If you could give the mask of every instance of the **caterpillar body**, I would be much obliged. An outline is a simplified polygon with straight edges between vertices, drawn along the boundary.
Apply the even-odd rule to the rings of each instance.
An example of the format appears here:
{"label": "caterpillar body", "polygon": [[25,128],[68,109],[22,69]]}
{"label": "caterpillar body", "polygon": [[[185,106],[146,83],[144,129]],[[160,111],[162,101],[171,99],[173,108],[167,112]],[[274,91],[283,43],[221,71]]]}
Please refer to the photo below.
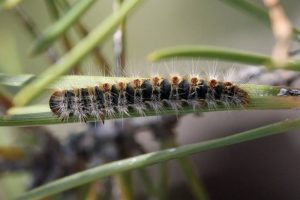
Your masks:
{"label": "caterpillar body", "polygon": [[86,122],[89,116],[103,121],[107,117],[111,118],[117,113],[130,116],[129,110],[133,109],[142,116],[145,115],[145,111],[151,109],[158,113],[162,111],[166,106],[177,112],[184,106],[192,106],[194,110],[205,107],[212,108],[220,104],[227,106],[246,106],[249,102],[249,95],[247,91],[229,81],[219,81],[215,79],[206,80],[201,79],[197,76],[191,76],[186,78],[176,75],[169,78],[163,78],[159,76],[154,76],[148,79],[142,79],[136,78],[129,82],[122,81],[118,81],[114,84],[104,83],[93,87],[81,88],[77,88],[66,90],[57,90],[50,96],[49,104],[51,111],[63,121],[68,120],[72,115],[80,122]]}

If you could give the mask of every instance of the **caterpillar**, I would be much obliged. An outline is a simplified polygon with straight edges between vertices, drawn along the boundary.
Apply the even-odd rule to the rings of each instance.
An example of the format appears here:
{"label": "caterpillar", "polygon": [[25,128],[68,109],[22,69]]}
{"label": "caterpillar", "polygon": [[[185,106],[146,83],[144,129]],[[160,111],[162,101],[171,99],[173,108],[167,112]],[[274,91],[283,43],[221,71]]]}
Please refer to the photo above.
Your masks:
{"label": "caterpillar", "polygon": [[100,84],[93,87],[58,90],[54,91],[50,98],[49,103],[50,108],[53,114],[63,121],[67,121],[72,116],[76,118],[79,122],[86,122],[89,117],[92,117],[103,122],[106,117],[111,118],[117,113],[129,116],[130,114],[129,110],[134,110],[142,116],[145,115],[145,111],[151,109],[158,113],[162,111],[166,107],[178,112],[185,106],[190,106],[195,110],[205,107],[212,108],[220,104],[227,106],[246,106],[249,102],[249,96],[248,92],[237,85],[229,81],[219,81],[215,79],[211,79],[207,80],[203,79],[198,76],[191,76],[184,78],[178,75],[173,75],[168,78],[163,78],[159,76],[154,76],[148,79],[143,79],[137,78],[128,82],[124,81],[117,81],[113,84],[107,83]]}

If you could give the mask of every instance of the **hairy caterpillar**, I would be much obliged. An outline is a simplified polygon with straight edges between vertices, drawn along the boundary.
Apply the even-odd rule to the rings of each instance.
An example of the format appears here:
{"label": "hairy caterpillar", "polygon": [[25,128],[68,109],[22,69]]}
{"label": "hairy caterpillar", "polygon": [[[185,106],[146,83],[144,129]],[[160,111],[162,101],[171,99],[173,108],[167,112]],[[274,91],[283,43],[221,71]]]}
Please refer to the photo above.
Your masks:
{"label": "hairy caterpillar", "polygon": [[67,90],[57,90],[50,96],[49,104],[51,111],[65,122],[70,116],[74,116],[79,122],[86,122],[89,116],[103,121],[107,117],[112,117],[117,113],[130,116],[129,110],[132,109],[139,113],[142,117],[147,109],[151,109],[158,113],[162,111],[166,106],[178,112],[185,106],[192,106],[194,110],[205,107],[212,108],[220,103],[226,106],[246,106],[249,102],[249,93],[238,86],[228,81],[219,81],[215,79],[206,80],[202,79],[198,76],[191,76],[184,78],[178,75],[174,75],[167,78],[163,78],[159,76],[154,76],[148,79],[142,79],[136,78],[129,82],[122,81],[118,81],[114,84],[105,83],[92,87],[82,88],[78,88]]}

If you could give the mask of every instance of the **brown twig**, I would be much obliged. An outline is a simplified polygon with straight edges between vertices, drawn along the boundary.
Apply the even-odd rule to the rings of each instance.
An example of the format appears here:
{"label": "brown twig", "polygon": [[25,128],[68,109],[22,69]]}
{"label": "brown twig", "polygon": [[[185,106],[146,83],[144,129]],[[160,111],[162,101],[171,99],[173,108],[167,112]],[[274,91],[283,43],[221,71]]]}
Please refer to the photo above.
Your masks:
{"label": "brown twig", "polygon": [[[33,21],[22,7],[23,6],[19,5],[15,7],[15,12],[18,17],[19,18],[26,29],[34,39],[37,39],[41,34],[40,32]],[[51,64],[55,63],[58,59],[57,53],[55,52],[53,48],[49,48],[47,51],[47,57]]]}
{"label": "brown twig", "polygon": [[[126,53],[125,49],[126,41],[126,31],[125,33],[126,25],[126,20],[123,20],[120,24],[113,36],[114,49],[116,61],[116,75],[118,76],[122,76],[124,75],[125,65],[125,59]],[[113,9],[114,11],[118,10],[123,1],[124,0],[115,0],[113,4]]]}
{"label": "brown twig", "polygon": [[292,27],[281,5],[279,0],[263,0],[264,4],[268,8],[269,12],[270,19],[272,26],[273,34],[275,38],[276,42],[275,46],[274,46],[272,55],[274,60],[277,64],[279,66],[284,66],[284,65],[287,60],[289,55],[288,52],[290,44],[290,40],[292,36]]}
{"label": "brown twig", "polygon": [[[97,48],[94,48],[93,53],[95,60],[95,61],[98,65],[101,71],[104,75],[111,75],[110,66],[105,57],[103,56],[99,47],[95,47]],[[80,21],[78,21],[75,25],[76,28],[82,38],[86,37],[88,35],[89,31],[84,24]],[[60,0],[60,5],[62,9],[66,10],[70,8],[70,3],[66,0]]]}
{"label": "brown twig", "polygon": [[[60,18],[60,14],[58,9],[57,6],[54,1],[50,0],[49,0],[45,2],[47,2],[48,8],[52,17],[54,20],[58,20]],[[64,49],[66,53],[69,52],[72,48],[72,44],[70,40],[70,39],[66,33],[65,32],[62,36],[62,42]],[[78,75],[82,73],[79,65],[76,65],[74,68],[73,73]]]}
{"label": "brown twig", "polygon": [[[109,64],[105,58],[102,54],[100,49],[101,48],[97,47],[95,49],[94,47],[93,53],[95,60],[98,64],[101,70],[104,75],[111,75],[110,69],[111,69]],[[76,25],[76,26],[78,30],[82,36],[83,37],[87,36],[89,32],[85,26],[80,22],[79,21]]]}

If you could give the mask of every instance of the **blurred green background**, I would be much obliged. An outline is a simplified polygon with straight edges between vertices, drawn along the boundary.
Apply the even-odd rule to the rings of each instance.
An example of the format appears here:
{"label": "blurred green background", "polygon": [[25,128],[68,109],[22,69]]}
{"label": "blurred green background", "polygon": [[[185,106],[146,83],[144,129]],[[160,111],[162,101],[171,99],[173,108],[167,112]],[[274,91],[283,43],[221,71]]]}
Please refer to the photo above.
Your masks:
{"label": "blurred green background", "polygon": [[[146,63],[146,55],[153,51],[165,47],[177,45],[198,44],[216,45],[270,54],[273,44],[273,40],[271,30],[256,19],[231,7],[219,0],[148,0],[128,18],[127,33],[127,60],[129,63]],[[17,73],[38,73],[42,71],[49,65],[45,56],[28,57],[28,49],[32,43],[31,37],[23,27],[19,20],[13,12],[5,11],[0,12],[0,36],[1,40],[0,59],[0,70],[4,72]],[[23,7],[34,20],[40,30],[43,30],[52,23],[44,1],[31,0],[27,0],[22,3]],[[90,30],[104,19],[112,10],[112,4],[110,0],[99,0],[84,16],[82,20]],[[300,24],[299,7],[296,0],[284,0],[282,3],[290,19],[296,27]],[[113,63],[112,39],[110,39],[103,45],[104,55]],[[71,34],[72,41],[78,39],[75,34]],[[60,44],[57,42],[56,50],[61,51]]]}
{"label": "blurred green background", "polygon": [[[225,4],[220,0],[146,0],[144,4],[136,10],[127,20],[127,38],[126,45],[128,66],[137,66],[133,71],[151,71],[146,57],[152,51],[171,46],[192,44],[221,46],[262,53],[270,55],[273,47],[274,42],[270,28],[256,19]],[[229,133],[237,132],[269,122],[299,114],[292,111],[284,113],[276,111],[272,112],[257,111],[244,113],[213,113],[205,114],[201,121],[189,115],[182,120],[177,129],[179,133],[178,137],[181,144],[190,143],[196,140],[202,140]],[[0,72],[15,74],[27,73],[38,74],[48,67],[49,63],[45,55],[33,57],[28,56],[28,51],[33,40],[13,11],[0,11]],[[52,23],[44,1],[36,0],[24,0],[21,5],[35,22],[38,28],[42,31]],[[8,199],[17,196],[26,184],[26,174],[21,176],[17,175],[9,176],[1,173],[0,184],[0,199]],[[224,161],[224,156],[230,157],[232,149],[221,153],[209,153],[201,158],[195,158],[195,162],[200,164],[200,171],[202,175],[207,176],[223,173],[215,167],[231,161]],[[81,20],[91,30],[112,12],[112,0],[99,0],[84,16]],[[296,0],[282,0],[281,2],[290,20],[296,27],[300,27],[300,3]],[[24,132],[16,128],[4,128],[0,127],[0,146],[11,144],[15,145],[18,141],[18,134]],[[113,67],[114,61],[112,37],[102,45],[103,53],[108,59]],[[70,130],[81,129],[83,125],[73,124],[71,125],[59,125],[46,127],[56,132],[61,137],[57,130],[64,128],[66,133]],[[288,178],[295,176],[285,174],[286,180],[275,180],[279,182],[285,183],[296,181],[292,188],[299,186],[299,182]],[[264,174],[266,168],[253,168],[258,171],[249,170],[249,174],[253,173]],[[88,57],[81,66],[89,68],[93,63]],[[75,43],[80,38],[71,30],[70,37]],[[59,40],[54,47],[62,55],[63,51]],[[277,185],[264,191],[271,192],[276,188],[283,185]],[[264,184],[270,184],[274,176],[268,173],[270,182]],[[237,165],[227,165],[227,168],[241,166],[235,163]],[[272,152],[273,147],[268,145],[268,152]],[[242,160],[243,154],[238,154],[238,160]],[[183,177],[176,177],[173,173],[175,182]],[[276,143],[279,139],[275,139],[276,147],[283,147]],[[299,142],[292,147],[298,149]],[[274,164],[275,160],[269,165],[264,166],[269,167]],[[247,146],[243,146],[244,150],[247,151]],[[278,172],[285,172],[275,170],[274,174]],[[226,181],[220,185],[227,185]],[[218,128],[220,122],[222,129]],[[260,147],[265,144],[262,141]],[[285,145],[291,145],[287,141]],[[290,160],[285,162],[294,163]],[[256,158],[250,161],[255,162]],[[254,2],[262,3],[258,0]],[[232,162],[237,161],[232,158]],[[284,192],[289,192],[287,188]],[[218,155],[222,158],[217,159]],[[258,160],[262,161],[261,156]],[[295,196],[299,195],[292,192]],[[280,158],[284,157],[283,153]],[[255,152],[258,154],[263,152]]]}

